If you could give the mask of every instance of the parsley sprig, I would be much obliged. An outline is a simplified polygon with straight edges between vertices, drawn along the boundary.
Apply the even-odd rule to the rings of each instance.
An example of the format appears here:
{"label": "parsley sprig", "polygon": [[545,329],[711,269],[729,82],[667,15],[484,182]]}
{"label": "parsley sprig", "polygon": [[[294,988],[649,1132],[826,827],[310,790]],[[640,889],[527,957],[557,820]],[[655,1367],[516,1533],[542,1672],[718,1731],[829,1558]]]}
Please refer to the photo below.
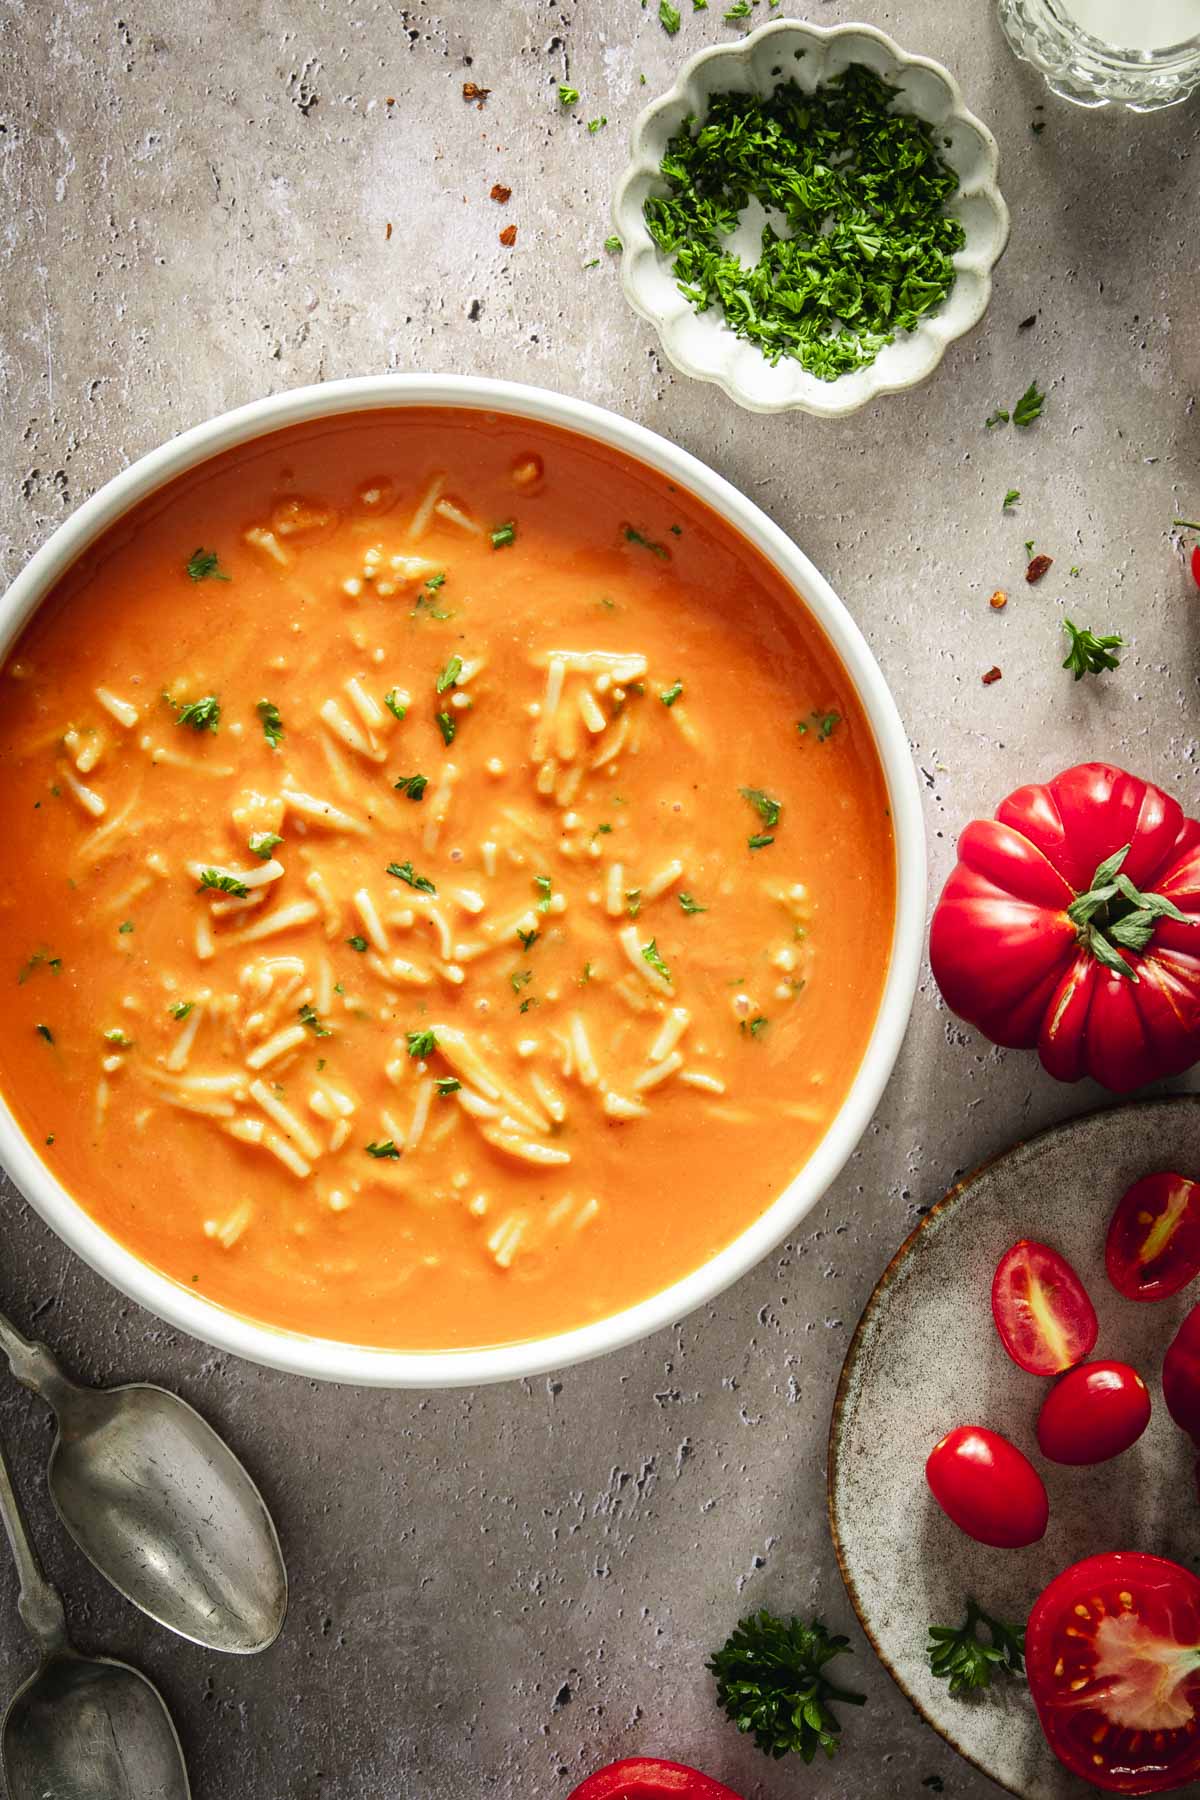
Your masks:
{"label": "parsley sprig", "polygon": [[723,1647],[706,1664],[716,1677],[718,1702],[742,1733],[752,1733],[758,1749],[776,1759],[794,1751],[811,1764],[819,1749],[832,1758],[838,1747],[841,1725],[829,1702],[863,1705],[865,1697],[836,1686],[824,1672],[832,1660],[850,1649],[846,1637],[832,1634],[820,1620],[805,1625],[797,1616],[785,1620],[762,1611],[742,1619]]}
{"label": "parsley sprig", "polygon": [[1064,629],[1068,635],[1068,653],[1062,664],[1062,668],[1071,670],[1076,681],[1088,674],[1096,675],[1116,669],[1121,665],[1112,651],[1123,647],[1124,641],[1119,633],[1098,636],[1090,628],[1078,628],[1068,619],[1064,619]]}
{"label": "parsley sprig", "polygon": [[[967,1603],[964,1623],[956,1628],[932,1625],[927,1628],[930,1640],[926,1652],[933,1675],[948,1682],[950,1695],[954,1696],[989,1687],[995,1674],[1024,1675],[1024,1628],[1009,1625],[988,1615],[972,1597]],[[980,1626],[987,1632],[987,1642],[980,1636]]]}

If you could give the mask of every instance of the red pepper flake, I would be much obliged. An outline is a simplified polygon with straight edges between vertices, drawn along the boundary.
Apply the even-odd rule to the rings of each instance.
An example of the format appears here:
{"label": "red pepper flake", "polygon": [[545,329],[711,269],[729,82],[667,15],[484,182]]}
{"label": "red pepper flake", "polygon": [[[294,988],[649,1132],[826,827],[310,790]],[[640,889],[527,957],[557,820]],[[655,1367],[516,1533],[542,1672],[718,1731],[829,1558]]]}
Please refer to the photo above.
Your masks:
{"label": "red pepper flake", "polygon": [[994,610],[1001,610],[1008,604],[1008,594],[1003,590],[996,590],[991,596],[989,602],[990,607]]}
{"label": "red pepper flake", "polygon": [[498,182],[492,186],[489,197],[495,202],[502,205],[507,204],[511,197],[512,189]]}
{"label": "red pepper flake", "polygon": [[385,241],[390,241],[393,231],[393,227],[392,222],[388,221],[385,227]]}
{"label": "red pepper flake", "polygon": [[1025,577],[1027,583],[1032,585],[1041,580],[1053,565],[1053,558],[1039,552],[1028,564]]}
{"label": "red pepper flake", "polygon": [[502,245],[506,247],[511,247],[515,244],[517,237],[517,225],[511,224],[499,232],[499,240]]}
{"label": "red pepper flake", "polygon": [[490,94],[490,89],[479,85],[472,81],[468,81],[463,84],[462,95],[466,102],[477,102],[481,109],[484,102]]}
{"label": "red pepper flake", "polygon": [[982,675],[982,681],[983,685],[991,685],[998,681],[1002,678],[1002,671],[998,666],[994,666]]}

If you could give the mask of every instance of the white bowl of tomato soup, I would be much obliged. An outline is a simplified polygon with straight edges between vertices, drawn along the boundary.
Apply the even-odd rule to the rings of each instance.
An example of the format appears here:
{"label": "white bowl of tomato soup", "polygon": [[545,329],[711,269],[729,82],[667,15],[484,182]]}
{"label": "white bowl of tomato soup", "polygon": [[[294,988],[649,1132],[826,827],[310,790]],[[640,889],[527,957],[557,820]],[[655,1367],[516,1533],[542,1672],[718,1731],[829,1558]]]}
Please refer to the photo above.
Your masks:
{"label": "white bowl of tomato soup", "polygon": [[188,432],[124,470],[53,533],[0,602],[0,820],[11,870],[3,901],[8,990],[0,1043],[0,1159],[31,1204],[74,1251],[144,1308],[226,1351],[303,1375],[395,1387],[475,1384],[562,1367],[644,1336],[712,1298],[785,1237],[829,1186],[865,1129],[898,1054],[916,982],[925,896],[923,824],[905,732],[883,678],[854,622],[816,568],[757,507],[686,451],[611,412],[545,390],[469,377],[408,375],[335,382],[256,402]]}

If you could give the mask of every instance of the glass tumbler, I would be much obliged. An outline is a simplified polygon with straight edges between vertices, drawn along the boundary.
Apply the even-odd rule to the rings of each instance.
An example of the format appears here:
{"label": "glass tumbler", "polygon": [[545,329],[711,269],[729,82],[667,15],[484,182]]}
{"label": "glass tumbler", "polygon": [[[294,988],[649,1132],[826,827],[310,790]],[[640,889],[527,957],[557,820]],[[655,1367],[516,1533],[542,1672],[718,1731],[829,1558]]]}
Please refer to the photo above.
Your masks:
{"label": "glass tumbler", "polygon": [[1115,103],[1140,113],[1182,102],[1200,86],[1200,0],[999,0],[999,21],[1016,55],[1040,69],[1052,91],[1077,105],[1095,107]]}

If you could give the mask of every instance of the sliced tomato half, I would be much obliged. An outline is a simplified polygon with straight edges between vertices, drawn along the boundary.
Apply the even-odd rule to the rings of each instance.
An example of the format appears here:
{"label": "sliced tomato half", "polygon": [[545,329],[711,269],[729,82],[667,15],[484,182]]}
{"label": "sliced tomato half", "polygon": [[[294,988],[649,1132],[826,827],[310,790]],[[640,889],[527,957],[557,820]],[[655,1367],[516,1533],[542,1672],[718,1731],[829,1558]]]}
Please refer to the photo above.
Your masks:
{"label": "sliced tomato half", "polygon": [[592,1774],[573,1790],[567,1800],[741,1800],[735,1792],[714,1779],[688,1766],[652,1757],[632,1757],[610,1764]]}
{"label": "sliced tomato half", "polygon": [[1037,1241],[1021,1239],[1009,1249],[998,1264],[992,1284],[992,1310],[998,1333],[1010,1357],[1023,1369],[1035,1375],[1053,1376],[1069,1369],[1090,1353],[1097,1339],[1098,1323],[1093,1305],[1075,1270],[1057,1251]]}
{"label": "sliced tomato half", "polygon": [[1176,1425],[1191,1436],[1200,1448],[1200,1303],[1192,1308],[1181,1324],[1166,1353],[1162,1374],[1163,1391],[1168,1410]]}
{"label": "sliced tomato half", "polygon": [[1057,1577],[1036,1600],[1027,1625],[1026,1652],[1028,1679],[1044,1734],[1061,1763],[1094,1786],[1114,1792],[1137,1794],[1167,1791],[1200,1776],[1200,1579],[1168,1559],[1138,1552],[1109,1552],[1077,1562]]}
{"label": "sliced tomato half", "polygon": [[1106,1268],[1113,1286],[1126,1298],[1153,1302],[1172,1296],[1200,1274],[1200,1184],[1176,1173],[1164,1171],[1145,1175],[1126,1192],[1113,1214],[1106,1240]]}

